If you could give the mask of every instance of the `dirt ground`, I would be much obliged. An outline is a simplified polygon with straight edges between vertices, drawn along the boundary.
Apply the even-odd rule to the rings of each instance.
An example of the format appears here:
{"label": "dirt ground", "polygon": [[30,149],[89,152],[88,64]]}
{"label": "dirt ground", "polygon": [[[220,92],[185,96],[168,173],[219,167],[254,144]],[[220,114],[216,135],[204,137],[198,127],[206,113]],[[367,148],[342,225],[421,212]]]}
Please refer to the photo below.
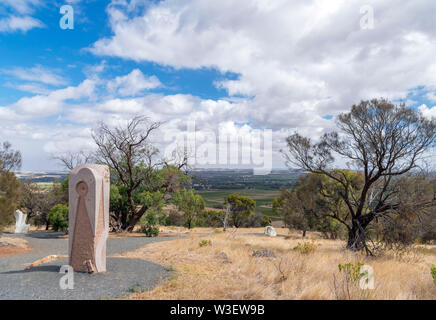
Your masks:
{"label": "dirt ground", "polygon": [[0,257],[2,257],[19,254],[29,251],[30,249],[27,241],[23,239],[0,236]]}

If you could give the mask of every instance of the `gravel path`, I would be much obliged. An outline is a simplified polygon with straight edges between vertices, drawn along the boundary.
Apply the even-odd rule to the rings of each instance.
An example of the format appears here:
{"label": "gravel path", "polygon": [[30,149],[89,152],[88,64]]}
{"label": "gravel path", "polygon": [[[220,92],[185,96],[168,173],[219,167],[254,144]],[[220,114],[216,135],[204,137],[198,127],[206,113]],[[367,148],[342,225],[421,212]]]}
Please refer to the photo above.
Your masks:
{"label": "gravel path", "polygon": [[111,258],[110,255],[131,251],[135,250],[151,242],[172,240],[176,237],[157,237],[153,238],[141,237],[109,238],[107,245],[107,272],[100,274],[92,274],[74,273],[74,290],[60,290],[59,282],[63,275],[59,273],[60,266],[68,264],[67,259],[57,260],[26,270],[25,266],[41,258],[54,254],[67,255],[68,240],[63,238],[64,234],[47,231],[32,231],[25,235],[4,234],[8,237],[21,237],[29,242],[32,250],[23,254],[5,257],[0,257],[0,299],[95,299],[119,297],[133,290],[150,289],[157,285],[159,279],[166,277],[168,273],[163,266],[145,260],[125,258]]}

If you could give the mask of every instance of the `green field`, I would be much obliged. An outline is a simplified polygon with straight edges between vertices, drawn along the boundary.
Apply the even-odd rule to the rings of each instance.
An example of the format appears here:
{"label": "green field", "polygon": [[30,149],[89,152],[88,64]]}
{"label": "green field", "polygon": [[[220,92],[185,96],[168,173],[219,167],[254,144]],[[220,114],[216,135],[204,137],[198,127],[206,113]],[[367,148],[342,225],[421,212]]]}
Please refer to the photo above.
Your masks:
{"label": "green field", "polygon": [[233,193],[248,196],[256,201],[256,207],[255,212],[264,214],[269,216],[273,218],[279,218],[273,216],[272,207],[273,199],[277,197],[281,192],[278,190],[266,190],[258,189],[254,190],[246,189],[232,189],[228,190],[218,190],[196,191],[204,198],[207,207],[221,208],[225,197]]}
{"label": "green field", "polygon": [[54,183],[52,182],[37,182],[36,184],[39,189],[44,190],[52,190],[54,186]]}

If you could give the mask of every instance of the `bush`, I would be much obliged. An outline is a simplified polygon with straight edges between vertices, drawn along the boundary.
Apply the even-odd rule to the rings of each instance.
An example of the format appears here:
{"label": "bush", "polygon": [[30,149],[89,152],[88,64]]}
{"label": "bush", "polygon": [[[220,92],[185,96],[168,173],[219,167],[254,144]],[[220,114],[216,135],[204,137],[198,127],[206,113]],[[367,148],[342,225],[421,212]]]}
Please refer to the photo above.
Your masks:
{"label": "bush", "polygon": [[159,225],[169,225],[169,218],[167,213],[165,212],[161,212],[161,213],[158,217],[158,221]]}
{"label": "bush", "polygon": [[360,272],[363,265],[360,261],[355,264],[351,263],[339,264],[338,267],[341,278],[340,276],[338,280],[333,274],[334,284],[334,291],[337,299],[343,300],[344,299],[352,300],[369,299],[370,297],[370,290],[363,290],[360,286],[362,277],[368,277],[368,271]]}
{"label": "bush", "polygon": [[149,210],[149,211],[146,216],[145,215],[144,221],[141,225],[140,230],[143,233],[148,237],[155,237],[159,235],[159,222],[157,216],[156,211],[153,210]]}
{"label": "bush", "polygon": [[58,205],[53,206],[51,210],[49,211],[49,215],[48,217],[54,231],[68,231],[68,210],[69,210],[67,205],[60,204],[56,204]]}
{"label": "bush", "polygon": [[359,281],[362,276],[360,272],[360,270],[363,265],[361,262],[357,262],[357,264],[355,265],[351,263],[347,263],[343,265],[341,264],[337,265],[340,272],[343,272],[348,279],[353,282]]}
{"label": "bush", "polygon": [[435,285],[436,287],[436,266],[434,265],[432,265],[431,268],[431,275],[433,279]]}
{"label": "bush", "polygon": [[199,246],[202,247],[207,246],[211,246],[212,244],[211,240],[203,240],[199,242]]}
{"label": "bush", "polygon": [[261,220],[261,225],[262,227],[266,227],[270,225],[271,225],[272,221],[270,217],[266,215],[263,215],[262,222]]}
{"label": "bush", "polygon": [[391,219],[382,220],[377,227],[378,237],[379,241],[388,249],[403,249],[413,244],[417,240],[419,231],[418,224],[414,221],[405,217],[400,216],[396,216]]}
{"label": "bush", "polygon": [[196,218],[195,225],[198,227],[210,227],[214,228],[221,227],[222,225],[222,220],[225,214],[225,211],[209,210],[203,210]]}
{"label": "bush", "polygon": [[19,196],[19,183],[14,174],[10,172],[2,172],[0,169],[0,234],[1,234],[3,227],[8,225],[13,222],[13,214],[16,207]]}
{"label": "bush", "polygon": [[255,213],[242,221],[241,227],[248,228],[252,228],[265,227],[268,225],[271,223],[264,225],[266,222],[270,222],[269,217],[266,216],[260,213]]}
{"label": "bush", "polygon": [[298,245],[292,249],[295,251],[297,251],[301,253],[302,254],[308,254],[312,253],[317,250],[317,246],[315,243],[309,242],[305,242],[301,243],[298,243]]}
{"label": "bush", "polygon": [[180,213],[176,210],[173,209],[169,211],[168,218],[168,225],[175,226],[183,226],[184,224],[184,219],[183,214]]}
{"label": "bush", "polygon": [[144,233],[146,237],[157,237],[159,234],[159,227],[155,226],[146,225],[142,225],[140,229],[142,233]]}
{"label": "bush", "polygon": [[328,217],[324,217],[323,219],[319,219],[316,229],[322,233],[323,238],[328,239],[344,239],[346,234],[346,228],[343,224],[336,220],[332,218]]}

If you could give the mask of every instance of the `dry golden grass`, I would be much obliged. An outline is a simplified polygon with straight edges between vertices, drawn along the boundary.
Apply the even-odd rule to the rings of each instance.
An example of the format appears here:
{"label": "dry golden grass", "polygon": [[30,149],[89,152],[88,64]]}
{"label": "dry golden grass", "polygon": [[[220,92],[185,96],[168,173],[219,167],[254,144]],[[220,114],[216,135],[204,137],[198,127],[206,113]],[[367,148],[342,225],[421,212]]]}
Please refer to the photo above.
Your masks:
{"label": "dry golden grass", "polygon": [[[15,229],[15,225],[7,225],[3,230],[4,232],[8,232],[13,233]],[[40,230],[44,230],[47,228],[44,226],[33,226],[33,225],[29,227],[29,230],[32,231]]]}
{"label": "dry golden grass", "polygon": [[[213,233],[208,236],[201,236],[192,231],[187,238],[163,242],[153,243],[133,252],[122,254],[125,256],[146,259],[163,265],[173,271],[171,276],[152,291],[133,293],[129,299],[348,299],[436,299],[436,289],[430,274],[431,263],[436,263],[436,256],[430,247],[428,253],[416,249],[399,256],[388,252],[375,258],[367,257],[358,253],[353,253],[344,249],[344,243],[340,241],[319,239],[318,235],[310,234],[311,242],[316,245],[316,251],[305,254],[293,249],[301,240],[298,233],[292,233],[287,238],[281,237],[271,238],[266,236],[244,235],[242,233],[260,232],[264,229],[252,229],[235,232]],[[344,288],[343,275],[338,270],[338,265],[350,262],[355,263],[359,261],[373,267],[375,272],[375,290],[362,290],[352,283],[348,293]],[[252,256],[253,250],[271,249],[277,257],[271,258],[257,258]],[[211,240],[211,244],[199,245],[202,240]]]}

